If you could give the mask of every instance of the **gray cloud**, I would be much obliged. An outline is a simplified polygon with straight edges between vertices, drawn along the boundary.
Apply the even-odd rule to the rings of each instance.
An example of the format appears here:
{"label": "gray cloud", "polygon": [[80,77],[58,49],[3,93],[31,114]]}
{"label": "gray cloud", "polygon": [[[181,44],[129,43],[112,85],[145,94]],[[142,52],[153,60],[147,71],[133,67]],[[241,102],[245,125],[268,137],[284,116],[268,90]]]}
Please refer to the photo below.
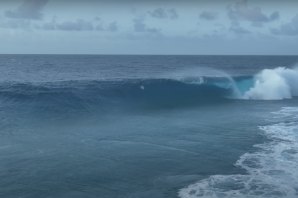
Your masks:
{"label": "gray cloud", "polygon": [[208,11],[204,11],[198,16],[202,19],[209,20],[213,20],[217,19],[217,13]]}
{"label": "gray cloud", "polygon": [[83,20],[84,19],[78,19],[75,21],[69,21],[63,22],[59,24],[56,25],[56,26],[58,30],[71,31],[90,31],[94,30],[93,24],[91,22]]}
{"label": "gray cloud", "polygon": [[179,16],[177,12],[174,8],[168,9],[161,8],[157,8],[157,9],[148,12],[149,15],[154,18],[165,19],[171,19],[173,20],[178,18]]}
{"label": "gray cloud", "polygon": [[40,28],[38,29],[48,30],[52,30],[71,31],[93,31],[94,29],[92,22],[84,20],[85,19],[78,19],[74,21],[65,21],[60,23],[56,22],[56,19],[54,19],[50,22],[46,23],[45,22],[42,26],[36,26]]}
{"label": "gray cloud", "polygon": [[236,25],[230,27],[230,31],[235,33],[236,34],[241,35],[245,34],[249,34],[252,33],[248,30],[240,26]]}
{"label": "gray cloud", "polygon": [[116,32],[119,30],[118,23],[115,21],[108,23],[103,23],[101,19],[100,18],[96,18],[93,20],[78,19],[71,21],[73,20],[67,21],[60,21],[62,22],[57,21],[56,17],[52,17],[54,18],[50,21],[32,21],[28,19],[12,19],[0,20],[0,28],[10,29],[14,29],[35,30],[33,29],[48,31],[99,31]]}
{"label": "gray cloud", "polygon": [[271,29],[271,32],[276,35],[281,35],[294,36],[298,36],[298,14],[288,23],[282,24],[279,28],[275,28]]}
{"label": "gray cloud", "polygon": [[102,23],[95,25],[95,30],[100,31],[105,31],[105,29]]}
{"label": "gray cloud", "polygon": [[107,28],[108,31],[114,32],[118,31],[118,26],[117,22],[113,22],[109,24]]}
{"label": "gray cloud", "polygon": [[55,21],[51,21],[53,22],[49,22],[42,24],[44,25],[39,26],[38,24],[36,27],[37,29],[50,30],[56,30],[56,25]]}
{"label": "gray cloud", "polygon": [[10,20],[2,22],[1,21],[0,26],[1,28],[12,29],[24,29],[29,30],[31,27],[31,22],[28,20]]}
{"label": "gray cloud", "polygon": [[279,14],[280,13],[276,11],[274,12],[270,15],[270,19],[271,21],[278,20],[280,16]]}
{"label": "gray cloud", "polygon": [[99,18],[96,18],[96,21],[100,23],[97,24],[92,22],[94,21],[89,21],[82,19],[78,19],[74,21],[70,21],[58,22],[54,19],[50,22],[44,24],[40,26],[38,26],[39,29],[48,30],[70,31],[109,31],[114,32],[118,31],[118,24],[115,22],[110,23],[106,26],[105,27]]}
{"label": "gray cloud", "polygon": [[235,21],[242,20],[249,21],[253,23],[264,23],[273,21],[279,19],[279,14],[277,11],[272,13],[269,15],[264,14],[261,8],[259,7],[249,7],[247,3],[247,0],[241,0],[232,5],[231,4],[228,8],[228,15],[230,19]]}
{"label": "gray cloud", "polygon": [[22,19],[33,19],[38,20],[42,19],[43,15],[41,12],[43,8],[44,8],[48,1],[49,0],[25,0],[17,9],[13,10],[9,10],[5,12],[5,16],[9,18]]}
{"label": "gray cloud", "polygon": [[179,18],[179,15],[177,11],[173,8],[168,10],[168,15],[170,19],[175,19]]}
{"label": "gray cloud", "polygon": [[146,20],[143,18],[135,18],[133,21],[134,24],[134,28],[135,32],[141,32],[146,33],[144,32],[151,33],[160,33],[160,30],[156,28],[152,28],[148,27],[147,26],[144,21]]}

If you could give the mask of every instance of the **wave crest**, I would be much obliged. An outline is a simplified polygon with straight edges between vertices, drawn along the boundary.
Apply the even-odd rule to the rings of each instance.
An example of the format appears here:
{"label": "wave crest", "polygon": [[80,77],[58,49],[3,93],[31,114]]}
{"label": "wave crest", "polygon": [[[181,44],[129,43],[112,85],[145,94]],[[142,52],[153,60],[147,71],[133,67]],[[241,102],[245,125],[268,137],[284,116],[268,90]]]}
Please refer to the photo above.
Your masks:
{"label": "wave crest", "polygon": [[290,69],[282,67],[279,67],[274,69],[264,69],[258,74],[254,77],[254,84],[250,89],[243,94],[243,99],[266,100],[275,100],[290,99],[293,97],[298,96],[298,69]]}

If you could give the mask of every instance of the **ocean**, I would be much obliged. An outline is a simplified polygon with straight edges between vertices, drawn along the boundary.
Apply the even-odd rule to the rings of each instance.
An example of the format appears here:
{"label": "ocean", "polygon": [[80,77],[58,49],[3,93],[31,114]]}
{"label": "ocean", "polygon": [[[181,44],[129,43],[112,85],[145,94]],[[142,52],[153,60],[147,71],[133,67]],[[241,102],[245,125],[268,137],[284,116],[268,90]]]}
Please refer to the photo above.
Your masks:
{"label": "ocean", "polygon": [[169,198],[223,197],[234,198],[266,197],[270,198],[285,197],[289,198],[298,197],[298,73],[297,65],[298,56],[191,56],[75,55],[0,55],[0,197],[11,198]]}

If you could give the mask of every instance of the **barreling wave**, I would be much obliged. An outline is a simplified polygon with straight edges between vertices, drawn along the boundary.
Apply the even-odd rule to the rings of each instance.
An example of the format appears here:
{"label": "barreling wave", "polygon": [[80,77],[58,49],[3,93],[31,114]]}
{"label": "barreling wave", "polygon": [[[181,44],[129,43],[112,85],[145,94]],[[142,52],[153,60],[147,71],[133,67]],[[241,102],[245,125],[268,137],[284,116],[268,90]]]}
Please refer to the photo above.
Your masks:
{"label": "barreling wave", "polygon": [[57,82],[37,84],[27,83],[2,83],[0,86],[0,102],[7,103],[33,105],[44,108],[52,109],[70,108],[75,109],[84,108],[88,109],[98,107],[107,109],[113,107],[119,108],[119,106],[126,107],[138,106],[159,107],[176,107],[188,105],[192,105],[205,103],[222,102],[226,100],[232,94],[233,90],[225,83],[225,79],[210,79],[208,83],[206,78],[204,83],[193,83],[170,79],[126,79],[128,80],[105,81],[75,81]]}
{"label": "barreling wave", "polygon": [[214,77],[200,76],[185,76],[181,78],[131,79],[96,81],[97,80],[83,81],[63,81],[43,83],[19,83],[5,82],[0,84],[0,101],[18,104],[34,105],[46,109],[59,109],[68,107],[72,109],[88,109],[97,107],[104,108],[118,107],[121,105],[126,107],[139,106],[155,107],[159,108],[166,107],[174,107],[206,104],[215,102],[219,103],[231,101],[231,99],[260,100],[274,100],[289,99],[298,96],[298,71],[294,69],[288,69],[280,67],[275,69],[266,69],[254,76],[239,76],[233,77],[226,75]]}

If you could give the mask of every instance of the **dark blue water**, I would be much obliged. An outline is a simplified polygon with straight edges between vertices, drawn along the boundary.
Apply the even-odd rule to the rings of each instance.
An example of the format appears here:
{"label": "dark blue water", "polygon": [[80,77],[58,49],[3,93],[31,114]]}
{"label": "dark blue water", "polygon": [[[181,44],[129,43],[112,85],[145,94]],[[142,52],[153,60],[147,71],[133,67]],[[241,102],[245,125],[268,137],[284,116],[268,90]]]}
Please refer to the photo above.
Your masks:
{"label": "dark blue water", "polygon": [[298,162],[298,131],[297,127],[298,99],[298,72],[295,67],[298,57],[292,56],[90,56],[68,55],[0,55],[0,197],[14,198],[65,197],[137,198],[208,197],[296,197],[298,186],[298,173],[296,169]]}

